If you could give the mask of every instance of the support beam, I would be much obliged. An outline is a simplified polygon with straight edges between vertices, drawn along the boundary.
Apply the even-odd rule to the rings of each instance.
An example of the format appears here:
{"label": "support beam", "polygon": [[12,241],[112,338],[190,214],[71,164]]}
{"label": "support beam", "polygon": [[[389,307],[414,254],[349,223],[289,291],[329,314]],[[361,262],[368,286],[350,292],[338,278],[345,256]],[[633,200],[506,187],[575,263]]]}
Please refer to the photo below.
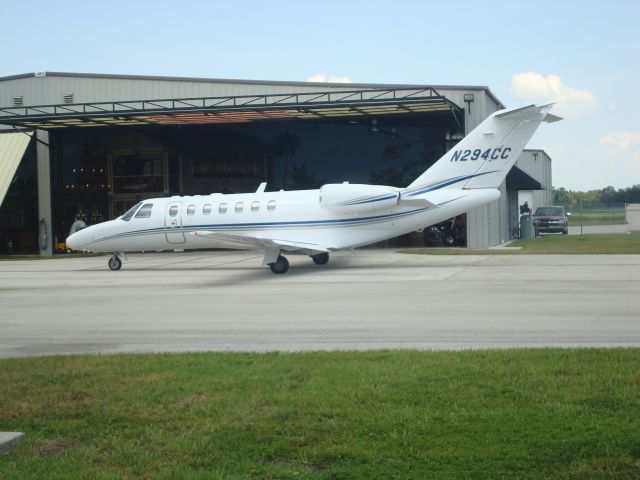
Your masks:
{"label": "support beam", "polygon": [[38,140],[36,149],[37,155],[37,176],[38,198],[38,214],[39,224],[38,243],[41,256],[53,256],[53,229],[51,183],[51,168],[49,140],[49,133],[41,130],[37,130],[36,135]]}

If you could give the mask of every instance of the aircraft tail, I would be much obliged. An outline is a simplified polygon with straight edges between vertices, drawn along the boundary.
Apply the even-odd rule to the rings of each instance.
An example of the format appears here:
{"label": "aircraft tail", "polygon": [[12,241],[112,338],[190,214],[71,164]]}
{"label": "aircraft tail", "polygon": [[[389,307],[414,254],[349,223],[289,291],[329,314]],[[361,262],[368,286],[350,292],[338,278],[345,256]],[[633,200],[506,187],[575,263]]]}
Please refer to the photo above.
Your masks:
{"label": "aircraft tail", "polygon": [[403,194],[407,196],[412,196],[443,188],[456,189],[498,188],[511,168],[542,121],[549,122],[560,120],[560,118],[548,113],[552,105],[552,104],[540,106],[532,105],[525,107],[495,112],[485,120],[419,177],[407,187]]}

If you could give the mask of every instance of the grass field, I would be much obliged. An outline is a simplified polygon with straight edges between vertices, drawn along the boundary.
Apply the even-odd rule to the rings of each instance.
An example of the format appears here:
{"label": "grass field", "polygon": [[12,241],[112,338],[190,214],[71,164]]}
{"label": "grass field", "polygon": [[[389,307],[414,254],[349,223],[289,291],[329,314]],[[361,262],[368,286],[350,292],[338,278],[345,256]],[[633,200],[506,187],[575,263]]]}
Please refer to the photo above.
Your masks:
{"label": "grass field", "polygon": [[468,352],[390,352],[275,354],[187,354],[48,357],[0,360],[0,429],[26,432],[26,440],[0,459],[0,478],[6,479],[58,478],[275,479],[499,478],[552,479],[640,478],[640,349],[573,350],[542,349]]}
{"label": "grass field", "polygon": [[543,235],[536,239],[513,241],[512,246],[522,247],[521,253],[560,254],[640,254],[640,231],[624,234],[595,234],[579,236],[577,235]]}
{"label": "grass field", "polygon": [[580,226],[581,224],[586,226],[597,225],[604,225],[625,224],[625,211],[621,209],[619,210],[601,210],[585,211],[574,210],[569,218],[569,226]]}
{"label": "grass field", "polygon": [[543,235],[535,239],[527,240],[517,240],[511,243],[511,247],[521,247],[517,249],[478,249],[456,248],[418,248],[401,250],[401,253],[438,255],[476,255],[525,254],[640,254],[640,231],[636,231],[626,234],[587,234],[582,236],[574,235],[561,235],[557,234]]}

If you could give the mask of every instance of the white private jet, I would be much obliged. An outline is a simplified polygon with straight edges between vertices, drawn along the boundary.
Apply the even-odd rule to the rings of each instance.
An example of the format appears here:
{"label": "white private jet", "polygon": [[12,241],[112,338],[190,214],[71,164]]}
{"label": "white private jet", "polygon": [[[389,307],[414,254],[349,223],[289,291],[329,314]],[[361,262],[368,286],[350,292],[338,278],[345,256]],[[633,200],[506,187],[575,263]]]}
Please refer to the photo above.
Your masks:
{"label": "white private jet", "polygon": [[316,190],[265,192],[266,183],[262,183],[256,192],[240,194],[219,194],[149,199],[137,204],[119,218],[88,227],[69,236],[66,241],[68,248],[94,252],[114,252],[108,263],[110,270],[120,270],[125,252],[223,248],[264,251],[263,265],[278,275],[287,272],[290,264],[281,252],[299,252],[310,256],[315,264],[327,264],[330,252],[359,247],[422,229],[499,198],[498,188],[540,123],[556,121],[560,118],[549,114],[552,105],[532,106],[496,112],[489,117],[406,188],[363,184],[327,184]]}

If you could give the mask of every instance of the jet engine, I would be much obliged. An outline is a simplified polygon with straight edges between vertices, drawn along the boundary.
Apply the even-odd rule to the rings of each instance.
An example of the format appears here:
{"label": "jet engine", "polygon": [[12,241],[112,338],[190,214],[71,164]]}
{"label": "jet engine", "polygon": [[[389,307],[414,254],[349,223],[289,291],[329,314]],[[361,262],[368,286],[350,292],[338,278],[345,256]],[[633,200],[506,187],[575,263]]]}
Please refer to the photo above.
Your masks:
{"label": "jet engine", "polygon": [[327,210],[345,212],[365,212],[374,211],[391,208],[399,204],[400,191],[392,187],[361,184],[345,184],[328,184],[321,187],[319,193],[319,198],[321,206]]}

